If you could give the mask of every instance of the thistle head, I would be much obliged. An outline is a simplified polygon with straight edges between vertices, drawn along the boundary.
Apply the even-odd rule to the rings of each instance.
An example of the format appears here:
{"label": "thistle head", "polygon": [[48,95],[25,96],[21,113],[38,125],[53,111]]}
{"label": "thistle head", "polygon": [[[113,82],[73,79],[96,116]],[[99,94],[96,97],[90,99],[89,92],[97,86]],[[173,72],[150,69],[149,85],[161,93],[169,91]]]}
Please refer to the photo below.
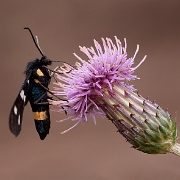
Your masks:
{"label": "thistle head", "polygon": [[89,116],[92,116],[95,123],[96,121],[94,114],[98,114],[106,116],[110,120],[111,120],[121,134],[132,144],[135,149],[148,153],[153,154],[172,152],[174,151],[172,147],[175,147],[176,143],[175,142],[177,138],[177,129],[176,124],[172,119],[167,111],[165,111],[156,104],[144,98],[136,93],[134,87],[128,83],[131,81],[137,79],[137,77],[134,72],[141,64],[145,60],[146,56],[143,58],[137,66],[133,67],[135,57],[139,49],[138,45],[133,57],[129,58],[127,56],[127,44],[125,39],[124,42],[124,47],[117,37],[115,37],[115,44],[111,39],[107,38],[106,39],[102,38],[102,46],[94,39],[94,44],[95,48],[91,47],[89,48],[80,46],[80,50],[87,56],[88,60],[86,61],[79,57],[78,55],[74,54],[80,62],[76,63],[74,67],[67,64],[59,71],[60,75],[57,74],[57,79],[54,94],[66,100],[54,101],[50,102],[57,107],[57,111],[61,111],[65,110],[69,116],[65,120],[70,119],[77,120],[77,122],[73,127],[80,122],[87,122]]}

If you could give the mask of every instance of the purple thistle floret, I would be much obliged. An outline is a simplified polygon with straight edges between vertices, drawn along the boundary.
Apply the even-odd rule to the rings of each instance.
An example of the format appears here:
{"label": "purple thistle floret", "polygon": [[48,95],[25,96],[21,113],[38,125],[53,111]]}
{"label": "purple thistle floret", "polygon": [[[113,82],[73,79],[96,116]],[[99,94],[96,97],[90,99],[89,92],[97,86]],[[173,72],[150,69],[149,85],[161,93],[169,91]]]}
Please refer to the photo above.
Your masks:
{"label": "purple thistle floret", "polygon": [[103,89],[105,88],[112,89],[114,82],[120,86],[124,86],[133,91],[134,90],[133,86],[128,84],[128,81],[137,79],[137,75],[133,75],[135,69],[145,60],[146,55],[142,60],[136,67],[132,67],[134,60],[139,49],[139,45],[137,45],[137,48],[133,57],[127,59],[127,46],[126,39],[124,39],[125,44],[124,48],[119,39],[115,36],[116,43],[114,44],[111,39],[107,38],[106,39],[102,38],[103,48],[101,46],[96,40],[94,40],[95,50],[93,47],[89,48],[83,47],[80,46],[80,50],[88,57],[88,61],[86,61],[81,58],[74,53],[81,63],[76,63],[76,68],[73,68],[66,64],[65,70],[59,71],[65,76],[57,75],[57,79],[61,82],[55,84],[61,88],[55,87],[55,94],[65,98],[67,101],[54,102],[54,105],[59,105],[59,111],[62,111],[62,105],[66,110],[68,115],[71,115],[66,119],[71,119],[81,121],[86,122],[91,115],[96,123],[94,115],[97,114],[104,114],[102,110],[97,106],[97,96],[103,96]]}

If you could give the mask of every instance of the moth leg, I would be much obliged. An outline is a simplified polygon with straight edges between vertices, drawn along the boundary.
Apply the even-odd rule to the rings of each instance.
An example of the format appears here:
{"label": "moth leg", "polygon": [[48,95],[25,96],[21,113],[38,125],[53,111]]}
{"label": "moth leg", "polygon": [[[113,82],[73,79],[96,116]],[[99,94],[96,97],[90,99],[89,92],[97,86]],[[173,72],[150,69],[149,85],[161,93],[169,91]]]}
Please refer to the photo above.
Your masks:
{"label": "moth leg", "polygon": [[49,102],[46,102],[38,103],[46,94],[47,96],[46,92],[40,96],[34,103],[35,104],[39,104],[40,105],[45,104],[49,104]]}
{"label": "moth leg", "polygon": [[[54,70],[47,68],[49,67],[43,66],[45,68],[49,70],[50,72],[51,70],[51,74],[50,77],[52,78],[53,77],[54,78],[56,82],[58,82],[54,75],[55,75],[56,73],[61,75],[64,74],[57,71],[57,70],[61,68],[61,66],[57,66]],[[74,67],[67,63],[65,64],[67,64],[73,68],[74,70]],[[66,73],[72,72],[71,71],[73,69],[69,70],[69,72]]]}
{"label": "moth leg", "polygon": [[50,76],[53,77],[54,77],[55,72],[56,73],[61,74],[63,73],[59,73],[57,70],[61,67],[59,66],[57,66],[54,70],[48,69],[52,72]]}
{"label": "moth leg", "polygon": [[[38,98],[34,103],[34,104],[41,105],[52,105],[48,102],[38,102],[46,95],[48,94],[46,92]],[[51,97],[50,99],[52,99]]]}
{"label": "moth leg", "polygon": [[39,105],[52,105],[48,102],[36,103],[34,101],[34,104]]}
{"label": "moth leg", "polygon": [[[38,98],[34,103],[34,104],[39,105],[52,105],[48,102],[42,102],[38,103],[46,94],[47,96],[46,92]],[[64,100],[60,98],[55,95],[45,87],[39,82],[38,82],[41,86],[51,94],[61,100]],[[67,111],[65,110],[63,106],[60,107],[64,110],[64,111],[67,116]],[[65,99],[64,101],[66,101]]]}
{"label": "moth leg", "polygon": [[48,92],[55,97],[60,100],[67,101],[67,100],[60,98],[57,96],[47,88],[40,82],[38,82],[40,86],[46,90]]}
{"label": "moth leg", "polygon": [[50,77],[54,77],[55,72],[56,73],[61,75],[64,74],[57,71],[60,67],[61,66],[58,66],[54,69],[53,70],[45,66],[42,66],[45,68],[51,72],[51,73]]}
{"label": "moth leg", "polygon": [[51,73],[50,77],[52,78],[53,77],[57,84],[57,82],[58,82],[54,75],[55,75],[55,73],[61,74],[63,73],[59,73],[57,70],[61,67],[59,66],[57,66],[54,70],[48,69],[52,72]]}
{"label": "moth leg", "polygon": [[[68,101],[63,99],[62,99],[57,96],[47,88],[44,86],[43,86],[41,82],[38,82],[41,87],[43,88],[52,95],[58,99],[64,101]],[[65,112],[66,116],[67,115],[67,111],[63,109],[65,108],[62,106],[61,107]],[[44,102],[43,101],[43,105],[45,103],[46,105],[46,102]],[[45,93],[42,95],[43,96],[47,93]],[[43,98],[41,97],[38,99],[39,102],[40,98]],[[42,103],[36,103],[38,104],[42,104]],[[47,103],[48,103],[48,102],[47,101]]]}
{"label": "moth leg", "polygon": [[[36,103],[36,102],[33,104],[40,105],[52,105],[48,102]],[[63,106],[60,107],[64,110],[64,111],[67,116],[67,111],[65,110]]]}

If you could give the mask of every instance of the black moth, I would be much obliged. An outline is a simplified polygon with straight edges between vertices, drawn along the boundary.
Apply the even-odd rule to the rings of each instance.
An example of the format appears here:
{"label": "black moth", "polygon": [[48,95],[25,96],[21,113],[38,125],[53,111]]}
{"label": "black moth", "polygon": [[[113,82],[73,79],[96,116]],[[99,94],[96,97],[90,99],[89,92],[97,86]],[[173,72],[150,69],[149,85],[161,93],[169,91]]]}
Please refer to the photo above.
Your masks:
{"label": "black moth", "polygon": [[[42,56],[41,59],[36,59],[32,61],[28,62],[25,72],[26,77],[18,95],[14,103],[10,112],[9,121],[9,127],[11,132],[16,136],[20,134],[23,116],[24,107],[25,107],[29,100],[34,116],[34,118],[36,129],[39,135],[41,140],[44,140],[47,134],[49,134],[50,125],[50,121],[49,104],[48,99],[50,98],[47,93],[48,92],[52,93],[49,91],[48,86],[50,84],[51,78],[50,71],[47,67],[47,66],[52,64],[53,61],[47,58],[42,52],[38,44],[38,42],[37,38],[35,39],[30,29],[29,28],[25,28],[23,29],[28,29],[31,34],[32,37],[35,44]],[[55,71],[50,70],[53,72]]]}

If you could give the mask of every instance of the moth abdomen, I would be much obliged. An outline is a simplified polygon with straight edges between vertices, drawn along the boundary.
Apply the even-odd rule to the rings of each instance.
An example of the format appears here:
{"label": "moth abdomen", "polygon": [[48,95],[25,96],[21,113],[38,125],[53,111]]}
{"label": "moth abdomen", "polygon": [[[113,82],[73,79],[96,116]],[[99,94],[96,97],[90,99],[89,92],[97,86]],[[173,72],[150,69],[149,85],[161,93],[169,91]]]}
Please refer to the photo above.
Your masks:
{"label": "moth abdomen", "polygon": [[44,140],[47,135],[48,133],[49,135],[50,126],[51,122],[50,121],[50,116],[49,111],[42,111],[40,112],[34,112],[34,120],[36,128],[36,132],[37,131],[39,135],[41,140]]}

